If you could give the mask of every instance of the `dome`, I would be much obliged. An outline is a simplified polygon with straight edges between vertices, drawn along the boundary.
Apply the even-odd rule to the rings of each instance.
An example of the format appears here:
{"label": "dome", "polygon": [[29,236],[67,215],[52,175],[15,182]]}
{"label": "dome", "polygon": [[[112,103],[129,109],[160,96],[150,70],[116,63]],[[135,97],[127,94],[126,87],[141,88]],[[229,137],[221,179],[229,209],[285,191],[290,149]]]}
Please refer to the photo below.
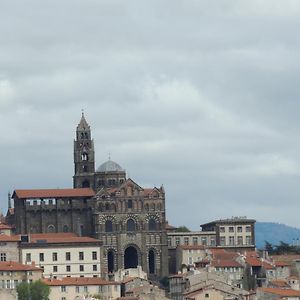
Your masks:
{"label": "dome", "polygon": [[111,172],[120,171],[124,171],[120,165],[115,162],[111,160],[109,160],[105,162],[98,167],[97,172]]}

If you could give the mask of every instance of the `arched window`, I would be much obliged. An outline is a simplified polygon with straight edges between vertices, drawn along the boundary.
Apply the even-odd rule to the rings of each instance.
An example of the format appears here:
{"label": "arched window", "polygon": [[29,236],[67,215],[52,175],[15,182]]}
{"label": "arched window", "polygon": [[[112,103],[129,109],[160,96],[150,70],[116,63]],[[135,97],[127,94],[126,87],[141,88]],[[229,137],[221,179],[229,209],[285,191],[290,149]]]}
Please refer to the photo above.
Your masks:
{"label": "arched window", "polygon": [[154,211],[155,209],[155,204],[153,202],[151,205],[151,210]]}
{"label": "arched window", "polygon": [[63,232],[69,232],[69,227],[66,225],[64,225],[63,228]]}
{"label": "arched window", "polygon": [[150,231],[156,230],[156,223],[154,219],[150,219],[148,225],[149,230],[152,230]]}
{"label": "arched window", "polygon": [[132,219],[128,219],[127,222],[127,231],[135,231],[136,229],[136,225],[134,220]]}
{"label": "arched window", "polygon": [[128,209],[132,209],[133,207],[133,203],[131,199],[130,198],[127,202],[127,207]]}
{"label": "arched window", "polygon": [[50,233],[55,233],[55,226],[51,224],[47,227],[47,232]]}
{"label": "arched window", "polygon": [[90,184],[88,180],[84,180],[86,181],[83,181],[82,186],[83,188],[87,188],[90,187]]}
{"label": "arched window", "polygon": [[113,230],[113,225],[111,220],[107,220],[105,223],[105,232],[112,232]]}
{"label": "arched window", "polygon": [[106,203],[105,206],[105,210],[108,211],[110,210],[110,206],[109,203]]}
{"label": "arched window", "polygon": [[88,170],[87,166],[85,164],[83,167],[83,172],[87,172]]}
{"label": "arched window", "polygon": [[148,211],[149,211],[149,204],[145,204],[145,210]]}

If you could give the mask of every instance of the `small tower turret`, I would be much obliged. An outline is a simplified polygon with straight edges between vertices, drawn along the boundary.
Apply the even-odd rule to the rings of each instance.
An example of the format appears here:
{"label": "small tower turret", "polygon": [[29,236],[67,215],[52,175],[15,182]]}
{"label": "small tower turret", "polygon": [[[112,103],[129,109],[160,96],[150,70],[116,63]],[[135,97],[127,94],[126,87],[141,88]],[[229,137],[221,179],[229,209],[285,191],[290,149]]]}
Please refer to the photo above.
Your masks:
{"label": "small tower turret", "polygon": [[79,124],[76,129],[76,138],[74,141],[74,166],[73,187],[76,188],[89,187],[94,188],[94,180],[95,164],[94,143],[91,137],[91,132],[90,127],[87,122],[85,118],[83,111],[82,116]]}

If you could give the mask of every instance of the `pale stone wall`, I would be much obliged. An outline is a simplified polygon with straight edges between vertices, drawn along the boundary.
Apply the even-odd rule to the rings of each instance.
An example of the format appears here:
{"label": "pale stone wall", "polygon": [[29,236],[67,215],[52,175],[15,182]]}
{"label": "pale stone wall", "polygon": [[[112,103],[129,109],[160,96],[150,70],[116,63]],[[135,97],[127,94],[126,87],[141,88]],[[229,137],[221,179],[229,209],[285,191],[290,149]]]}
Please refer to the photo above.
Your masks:
{"label": "pale stone wall", "polygon": [[4,260],[9,261],[14,261],[19,262],[19,255],[18,242],[6,242],[2,241],[4,242],[0,242],[0,254],[1,256],[5,256],[6,259]]}
{"label": "pale stone wall", "polygon": [[15,300],[17,299],[17,295],[15,290],[5,289],[1,289],[0,287],[0,299],[7,300]]}
{"label": "pale stone wall", "polygon": [[[70,245],[55,247],[27,248],[21,248],[21,262],[25,264],[30,262],[26,262],[26,254],[29,253],[31,254],[31,262],[35,262],[35,264],[39,266],[44,267],[44,277],[48,278],[51,276],[59,278],[69,276],[74,277],[78,277],[83,275],[85,277],[92,277],[96,275],[101,278],[100,255],[100,246],[84,246],[79,244],[71,247]],[[66,260],[66,253],[70,252],[71,260]],[[83,252],[84,259],[82,260],[79,259],[79,252]],[[93,259],[92,255],[93,251],[97,253],[97,259]],[[40,261],[40,253],[44,253],[44,261]],[[57,261],[53,260],[53,253],[57,253]],[[95,264],[97,269],[96,271],[92,270]],[[55,266],[58,268],[56,273],[53,268]],[[83,266],[84,271],[80,271],[80,266]],[[70,271],[67,271],[67,266],[70,266]]]}
{"label": "pale stone wall", "polygon": [[86,295],[92,296],[97,294],[101,294],[101,300],[112,300],[121,297],[121,290],[120,285],[88,285],[84,286],[66,286],[62,290],[62,286],[50,286],[51,290],[50,297],[49,295],[49,300],[55,300],[62,299],[62,297],[65,297],[65,300],[73,300],[77,297],[88,296]]}

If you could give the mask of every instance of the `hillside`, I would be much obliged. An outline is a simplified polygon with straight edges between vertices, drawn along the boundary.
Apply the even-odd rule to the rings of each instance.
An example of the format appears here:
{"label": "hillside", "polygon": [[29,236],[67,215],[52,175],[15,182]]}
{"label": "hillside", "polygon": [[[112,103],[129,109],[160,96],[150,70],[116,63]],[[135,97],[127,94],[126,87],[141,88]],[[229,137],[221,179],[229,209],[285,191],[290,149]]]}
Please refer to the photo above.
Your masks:
{"label": "hillside", "polygon": [[263,248],[265,244],[265,241],[267,241],[273,245],[277,245],[281,241],[288,243],[292,245],[300,245],[300,229],[298,228],[288,226],[283,224],[268,222],[256,222],[255,229],[256,238],[256,242],[257,248]]}

